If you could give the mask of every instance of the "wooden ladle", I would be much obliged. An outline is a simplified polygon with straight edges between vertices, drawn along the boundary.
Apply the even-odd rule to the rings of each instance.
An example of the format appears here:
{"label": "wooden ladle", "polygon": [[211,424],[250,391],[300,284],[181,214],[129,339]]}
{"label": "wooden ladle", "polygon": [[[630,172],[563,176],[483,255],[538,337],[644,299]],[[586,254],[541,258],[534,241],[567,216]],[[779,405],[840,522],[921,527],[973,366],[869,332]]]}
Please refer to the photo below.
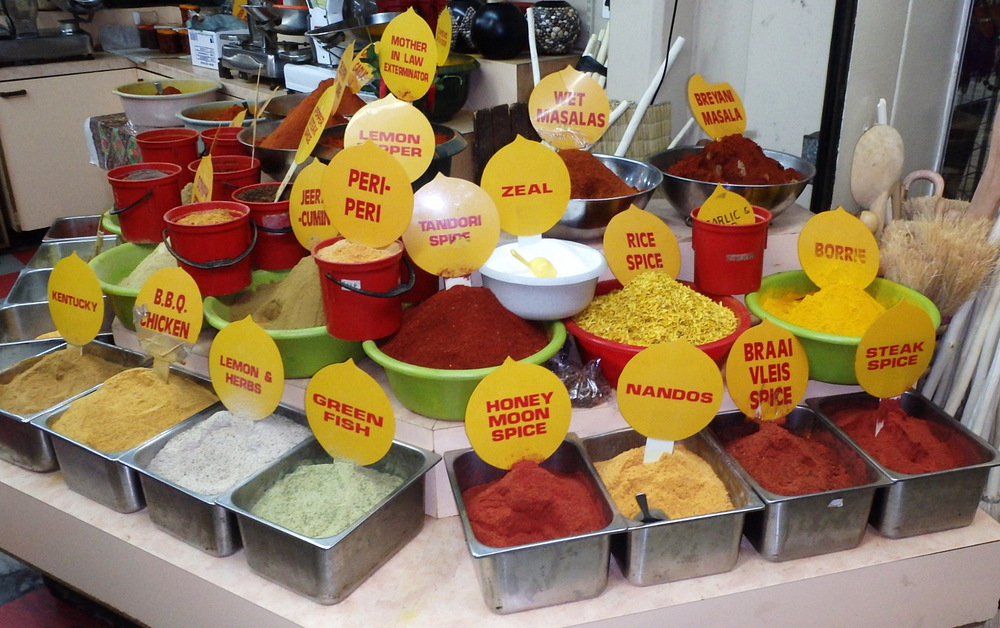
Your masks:
{"label": "wooden ladle", "polygon": [[904,148],[902,137],[896,129],[886,123],[885,100],[881,98],[878,104],[877,118],[878,122],[864,133],[856,144],[852,160],[851,179],[851,192],[856,202],[864,209],[873,212],[875,231],[879,232],[886,221],[887,208],[891,196],[898,186],[903,170]]}

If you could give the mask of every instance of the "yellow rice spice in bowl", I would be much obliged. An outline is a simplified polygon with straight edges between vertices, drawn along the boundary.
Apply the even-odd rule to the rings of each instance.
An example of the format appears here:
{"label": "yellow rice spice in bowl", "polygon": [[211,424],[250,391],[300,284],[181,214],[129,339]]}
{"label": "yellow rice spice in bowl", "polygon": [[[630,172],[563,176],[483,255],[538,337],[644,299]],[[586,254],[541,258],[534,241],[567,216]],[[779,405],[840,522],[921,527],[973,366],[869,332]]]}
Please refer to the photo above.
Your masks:
{"label": "yellow rice spice in bowl", "polygon": [[139,367],[126,370],[106,380],[98,390],[73,402],[51,425],[52,429],[81,444],[102,452],[117,452],[137,446],[219,400],[207,387],[172,372],[166,382],[151,369]]}

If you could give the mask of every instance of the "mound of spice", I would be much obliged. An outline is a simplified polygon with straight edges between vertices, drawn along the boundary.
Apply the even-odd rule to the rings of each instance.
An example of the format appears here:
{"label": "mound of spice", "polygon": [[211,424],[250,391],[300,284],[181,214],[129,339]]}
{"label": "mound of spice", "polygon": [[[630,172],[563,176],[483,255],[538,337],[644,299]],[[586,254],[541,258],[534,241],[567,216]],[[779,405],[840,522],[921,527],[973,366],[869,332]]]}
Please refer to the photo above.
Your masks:
{"label": "mound of spice", "polygon": [[[11,378],[0,377],[0,408],[11,413],[24,416],[39,412],[93,387],[124,370],[123,366],[88,353],[81,354],[78,348],[67,347],[16,363],[11,369],[21,371]],[[28,368],[20,370],[30,362]]]}
{"label": "mound of spice", "polygon": [[[270,203],[275,202],[275,195],[281,183],[275,183],[266,185],[254,186],[241,189],[233,194],[233,200],[246,203]],[[279,201],[289,201],[291,197],[291,192],[292,186],[286,185],[280,197]]]}
{"label": "mound of spice", "polygon": [[306,329],[325,325],[325,315],[323,305],[319,271],[314,259],[309,256],[302,258],[281,281],[261,285],[252,290],[243,291],[236,296],[230,310],[229,321],[241,320],[249,315],[259,325],[265,329],[278,330]]}
{"label": "mound of spice", "polygon": [[733,134],[713,141],[697,152],[686,156],[667,169],[667,173],[676,176],[701,181],[721,183],[752,185],[783,184],[802,180],[803,174],[794,169],[785,168],[776,160],[766,156],[762,148],[754,141],[740,134]]}
{"label": "mound of spice", "polygon": [[[207,121],[231,121],[242,111],[248,110],[244,106],[236,104],[226,107],[191,113],[189,118]],[[248,112],[248,117],[253,117]]]}
{"label": "mound of spice", "polygon": [[885,467],[896,472],[910,474],[930,473],[974,464],[979,461],[971,442],[959,432],[940,423],[911,416],[901,407],[899,398],[881,399],[878,405],[866,404],[862,406],[839,408],[829,417],[869,454]]}
{"label": "mound of spice", "polygon": [[626,183],[596,157],[588,151],[575,149],[564,149],[557,152],[567,166],[570,177],[572,199],[597,199],[614,198],[636,194],[637,190]]}
{"label": "mound of spice", "polygon": [[481,543],[493,547],[509,547],[593,532],[607,525],[600,502],[596,499],[582,474],[571,475],[554,473],[530,461],[521,461],[514,464],[508,473],[496,481],[472,487],[461,494],[474,535]]}
{"label": "mound of spice", "polygon": [[[309,118],[316,104],[326,89],[334,85],[335,79],[322,80],[313,91],[289,111],[287,115],[271,134],[258,140],[256,144],[264,148],[285,149],[297,149]],[[338,124],[346,124],[347,120],[346,116],[350,115],[357,111],[364,103],[358,96],[346,89],[336,112],[332,113],[327,121],[327,127]]]}
{"label": "mound of spice", "polygon": [[243,479],[276,460],[293,447],[311,436],[309,428],[280,415],[274,414],[257,421],[241,418],[226,410],[220,411],[170,439],[151,460],[148,466],[149,471],[186,489],[205,495],[217,495],[230,489]]}
{"label": "mound of spice", "polygon": [[333,536],[347,529],[353,523],[372,510],[404,482],[401,478],[350,462],[337,459],[330,463],[304,465],[282,478],[266,491],[251,509],[252,514],[309,537],[322,538]]}
{"label": "mound of spice", "polygon": [[400,329],[380,348],[386,355],[408,364],[441,369],[471,369],[498,366],[508,357],[519,361],[539,351],[550,342],[542,328],[517,316],[504,307],[490,290],[486,288],[459,285],[438,292],[416,306],[404,310]]}
{"label": "mound of spice", "polygon": [[175,221],[179,224],[195,226],[203,226],[219,224],[229,222],[235,219],[228,209],[222,208],[216,208],[192,212],[183,216]]}
{"label": "mound of spice", "polygon": [[735,312],[661,272],[647,271],[636,276],[621,289],[594,298],[588,307],[574,317],[574,322],[582,329],[603,339],[635,346],[646,346],[674,340],[685,340],[695,345],[704,344],[718,340],[736,331],[738,322]]}
{"label": "mound of spice", "polygon": [[792,324],[816,331],[839,335],[857,337],[863,336],[872,323],[886,311],[886,307],[860,287],[841,282],[836,282],[807,295],[793,294],[765,297],[761,303],[761,307],[778,318]]}
{"label": "mound of spice", "polygon": [[108,379],[95,391],[73,402],[51,425],[54,430],[82,444],[103,452],[117,452],[137,446],[218,401],[217,397],[204,386],[173,373],[166,382],[150,368],[131,368]]}
{"label": "mound of spice", "polygon": [[734,506],[722,481],[708,462],[680,444],[676,444],[672,454],[664,454],[655,462],[644,464],[645,446],[625,451],[608,460],[595,462],[595,467],[621,513],[637,520],[641,514],[635,498],[636,493],[645,493],[650,507],[662,510],[669,518],[674,519],[731,510]]}
{"label": "mound of spice", "polygon": [[125,288],[131,288],[137,290],[141,289],[142,286],[155,272],[164,268],[174,268],[178,266],[177,260],[168,250],[165,244],[161,242],[155,247],[153,251],[138,264],[118,285]]}
{"label": "mound of spice", "polygon": [[386,258],[396,254],[400,251],[400,246],[396,241],[385,247],[372,247],[362,244],[352,242],[345,239],[341,239],[316,251],[315,256],[322,261],[337,263],[354,264],[370,262]]}
{"label": "mound of spice", "polygon": [[842,445],[828,432],[817,430],[801,434],[794,433],[784,427],[784,420],[773,421],[748,421],[743,427],[750,427],[753,431],[748,434],[739,430],[721,430],[718,434],[726,449],[764,489],[779,495],[794,496],[852,487],[866,482],[866,471],[862,461],[843,455]]}

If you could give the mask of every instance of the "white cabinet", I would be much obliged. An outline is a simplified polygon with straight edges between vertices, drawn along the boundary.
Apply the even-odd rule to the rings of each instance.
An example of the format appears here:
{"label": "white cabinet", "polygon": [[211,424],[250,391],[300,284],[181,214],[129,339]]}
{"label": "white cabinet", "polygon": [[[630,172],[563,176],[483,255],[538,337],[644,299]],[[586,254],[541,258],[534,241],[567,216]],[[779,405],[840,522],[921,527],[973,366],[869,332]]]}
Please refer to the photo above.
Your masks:
{"label": "white cabinet", "polygon": [[116,87],[136,80],[137,69],[129,68],[0,81],[0,144],[9,198],[8,217],[12,220],[11,228],[22,231],[44,228],[60,217],[101,213],[111,207],[112,195],[104,170],[90,162],[86,138],[85,121],[93,116],[122,111],[121,100],[112,92]]}

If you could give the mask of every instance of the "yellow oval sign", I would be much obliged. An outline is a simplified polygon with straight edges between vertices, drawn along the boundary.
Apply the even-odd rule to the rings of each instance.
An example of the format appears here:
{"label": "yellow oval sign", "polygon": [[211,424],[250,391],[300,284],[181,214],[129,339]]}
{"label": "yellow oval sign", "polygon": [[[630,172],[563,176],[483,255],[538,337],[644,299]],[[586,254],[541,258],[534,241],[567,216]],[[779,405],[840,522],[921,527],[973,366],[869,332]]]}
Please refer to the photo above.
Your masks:
{"label": "yellow oval sign", "polygon": [[425,115],[418,110],[410,103],[397,100],[391,94],[364,107],[352,116],[345,130],[344,145],[348,147],[358,146],[370,140],[400,162],[408,175],[408,181],[414,182],[425,173],[434,157],[435,141],[433,128]]}
{"label": "yellow oval sign", "polygon": [[135,317],[137,327],[153,332],[160,333],[192,344],[196,342],[201,330],[203,318],[203,305],[200,291],[194,279],[182,268],[164,268],[155,272],[141,287],[134,303],[138,314],[140,309],[146,313]]}
{"label": "yellow oval sign", "polygon": [[485,377],[475,389],[468,402],[465,419],[466,432],[473,448],[483,460],[494,467],[509,469],[515,463],[525,459],[540,462],[551,456],[564,440],[569,427],[572,409],[567,388],[553,372],[539,365],[517,362],[509,358],[502,365]]}
{"label": "yellow oval sign", "polygon": [[446,6],[438,15],[435,33],[435,41],[437,48],[437,65],[442,65],[446,63],[450,53],[453,34],[453,26],[450,12]]}
{"label": "yellow oval sign", "polygon": [[306,389],[305,410],[309,424],[318,441],[331,456],[347,458],[361,465],[369,465],[379,461],[390,450],[395,432],[395,419],[391,403],[383,388],[369,375],[357,367],[351,358],[345,362],[326,366],[311,378]]}
{"label": "yellow oval sign", "polygon": [[499,212],[502,230],[517,236],[523,236],[540,234],[554,226],[566,211],[570,196],[570,177],[565,163],[556,152],[538,143],[518,135],[513,142],[502,148],[491,157],[484,170],[481,179],[481,186],[492,198]]}
{"label": "yellow oval sign", "polygon": [[754,224],[756,220],[756,215],[748,201],[742,196],[734,192],[729,191],[717,184],[715,189],[709,197],[701,206],[697,214],[697,219],[708,223],[726,225],[737,225]]}
{"label": "yellow oval sign", "polygon": [[793,334],[765,319],[761,324],[749,329],[738,338],[728,356],[726,367],[726,381],[730,397],[744,414],[766,420],[772,420],[787,415],[805,395],[809,377],[808,359],[800,342]]}
{"label": "yellow oval sign", "polygon": [[254,420],[262,419],[272,414],[280,402],[284,388],[284,370],[280,352],[274,339],[248,316],[242,320],[233,322],[220,330],[212,342],[209,355],[209,373],[215,392],[229,411],[239,416]]}
{"label": "yellow oval sign", "polygon": [[619,409],[624,419],[638,432],[648,438],[660,440],[675,441],[690,437],[708,425],[722,404],[723,382],[718,366],[707,354],[686,341],[672,341],[647,347],[630,359],[620,375],[617,391]]}
{"label": "yellow oval sign", "polygon": [[212,200],[214,171],[211,154],[207,154],[199,160],[199,164],[194,177],[192,192],[192,203],[208,201]]}
{"label": "yellow oval sign", "polygon": [[95,339],[100,330],[104,316],[104,298],[99,281],[93,269],[74,252],[56,263],[49,277],[47,289],[49,311],[58,332],[69,344],[80,346],[85,345]]}
{"label": "yellow oval sign", "polygon": [[726,82],[708,84],[700,74],[694,74],[688,82],[688,99],[690,108],[699,125],[711,138],[716,139],[729,135],[745,133],[746,128],[746,113],[740,98],[734,89]]}
{"label": "yellow oval sign", "polygon": [[873,234],[857,217],[838,207],[837,209],[816,214],[804,225],[797,242],[799,260],[807,276],[820,288],[840,282],[862,288],[867,287],[876,276],[879,268],[879,248]]}
{"label": "yellow oval sign", "polygon": [[323,201],[322,188],[326,165],[317,160],[312,162],[301,171],[293,183],[290,197],[289,210],[291,226],[297,240],[305,249],[310,250],[319,242],[338,236],[339,232],[330,218]]}
{"label": "yellow oval sign", "polygon": [[411,8],[391,20],[383,34],[378,46],[380,75],[391,93],[401,100],[411,102],[419,99],[426,94],[435,77],[438,61],[438,48],[434,34],[426,22]]}
{"label": "yellow oval sign", "polygon": [[529,116],[532,124],[542,139],[559,149],[589,149],[607,131],[610,108],[606,92],[590,74],[581,72],[569,66],[563,70],[543,77],[532,91],[528,102]]}
{"label": "yellow oval sign", "polygon": [[889,309],[872,324],[861,339],[855,357],[855,373],[862,388],[871,395],[882,398],[894,397],[903,393],[917,382],[929,365],[934,353],[936,338],[934,323],[926,311],[904,299]]}
{"label": "yellow oval sign", "polygon": [[624,285],[637,275],[650,270],[658,270],[676,279],[681,263],[679,245],[675,236],[666,223],[655,215],[632,205],[629,209],[614,216],[608,224],[603,237],[604,253],[609,267],[616,278]]}

